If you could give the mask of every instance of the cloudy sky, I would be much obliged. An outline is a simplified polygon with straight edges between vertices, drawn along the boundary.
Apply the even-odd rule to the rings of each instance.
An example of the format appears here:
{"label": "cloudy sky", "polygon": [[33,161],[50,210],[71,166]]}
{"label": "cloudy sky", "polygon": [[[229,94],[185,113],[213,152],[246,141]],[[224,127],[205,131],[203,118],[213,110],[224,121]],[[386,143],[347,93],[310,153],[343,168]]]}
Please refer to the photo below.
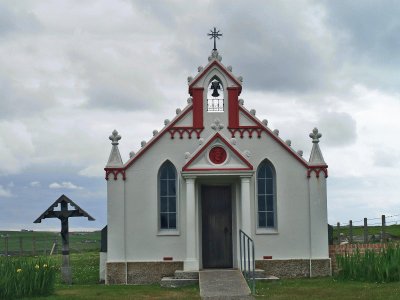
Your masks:
{"label": "cloudy sky", "polygon": [[[137,151],[142,140],[149,140],[153,129],[162,129],[164,119],[174,117],[176,108],[185,106],[187,97],[187,77],[197,74],[197,66],[206,64],[213,44],[205,35],[214,25],[224,33],[217,46],[225,64],[233,66],[234,73],[244,77],[242,97],[248,109],[255,108],[260,119],[268,119],[271,129],[279,128],[282,139],[291,139],[294,149],[303,149],[307,158],[311,149],[310,132],[316,125],[323,134],[320,145],[329,167],[328,190],[328,214],[330,223],[378,217],[382,214],[400,215],[400,142],[398,138],[400,130],[400,5],[398,1],[203,1],[137,1],[110,0],[105,1],[28,1],[0,0],[0,229],[58,229],[59,222],[47,219],[37,226],[31,222],[64,192],[97,219],[94,223],[81,218],[71,220],[71,229],[102,228],[106,223],[106,183],[103,169],[111,149],[109,135],[115,127],[122,136],[120,151],[125,162],[131,150]],[[400,220],[399,215],[387,221]]]}

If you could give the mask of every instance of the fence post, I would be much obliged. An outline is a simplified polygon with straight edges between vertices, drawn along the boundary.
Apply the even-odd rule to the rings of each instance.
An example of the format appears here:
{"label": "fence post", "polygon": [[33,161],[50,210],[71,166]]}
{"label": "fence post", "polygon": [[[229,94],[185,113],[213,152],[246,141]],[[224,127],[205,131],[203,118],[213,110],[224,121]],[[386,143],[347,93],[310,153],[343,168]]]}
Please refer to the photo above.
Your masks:
{"label": "fence post", "polygon": [[382,243],[386,242],[385,228],[386,224],[385,215],[382,215],[382,224],[381,237],[381,241]]}
{"label": "fence post", "polygon": [[350,244],[353,244],[353,227],[352,220],[350,220],[349,223],[349,240]]}
{"label": "fence post", "polygon": [[21,237],[19,237],[19,250],[20,256],[23,256],[23,238]]}
{"label": "fence post", "polygon": [[364,218],[364,243],[367,244],[368,242],[368,231],[367,218]]}
{"label": "fence post", "polygon": [[340,222],[337,222],[337,228],[338,242],[339,246],[341,242],[340,229]]}

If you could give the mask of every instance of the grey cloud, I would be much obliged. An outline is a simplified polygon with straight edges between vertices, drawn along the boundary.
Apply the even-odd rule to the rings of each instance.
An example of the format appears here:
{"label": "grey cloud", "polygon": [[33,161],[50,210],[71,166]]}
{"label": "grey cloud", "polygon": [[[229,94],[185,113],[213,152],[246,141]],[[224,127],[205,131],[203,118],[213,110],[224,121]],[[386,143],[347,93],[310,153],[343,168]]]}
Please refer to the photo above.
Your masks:
{"label": "grey cloud", "polygon": [[37,88],[27,88],[21,83],[5,77],[0,74],[0,105],[1,103],[0,116],[3,119],[12,119],[16,117],[27,116],[33,113],[42,111],[55,105],[54,97],[51,91],[45,86],[40,86]]}
{"label": "grey cloud", "polygon": [[30,32],[30,33],[39,31],[41,26],[38,20],[33,13],[25,11],[21,9],[13,10],[9,7],[3,3],[0,3],[0,36],[3,35],[16,32]]}
{"label": "grey cloud", "polygon": [[[159,100],[163,98],[163,94],[160,89],[155,83],[156,79],[152,77],[148,68],[151,68],[151,62],[140,60],[129,60],[123,54],[117,57],[109,56],[104,52],[93,54],[94,46],[88,49],[75,49],[69,53],[69,58],[73,66],[72,71],[84,81],[86,86],[83,90],[88,100],[84,107],[89,108],[94,108],[120,110],[142,110],[154,108]],[[134,55],[134,48],[130,54]],[[113,50],[118,51],[118,49]]]}
{"label": "grey cloud", "polygon": [[381,167],[393,167],[397,165],[400,157],[400,153],[398,153],[395,149],[389,150],[382,149],[377,151],[373,154],[374,165]]}
{"label": "grey cloud", "polygon": [[352,116],[346,113],[330,112],[322,113],[317,123],[319,131],[323,134],[323,140],[325,145],[332,146],[344,146],[353,144],[357,138],[357,126],[356,122],[352,117]]}
{"label": "grey cloud", "polygon": [[340,0],[336,1],[325,1],[327,16],[327,23],[340,45],[342,59],[346,61],[348,65],[347,73],[353,73],[353,77],[371,86],[376,86],[393,89],[397,89],[400,84],[400,78],[397,74],[400,66],[400,6],[398,1],[389,0],[377,1],[347,1]]}
{"label": "grey cloud", "polygon": [[[205,35],[211,27],[216,26],[224,33],[217,46],[226,65],[233,65],[235,75],[244,75],[244,84],[247,88],[260,91],[297,92],[303,93],[315,89],[320,89],[328,85],[332,71],[331,67],[334,62],[326,58],[330,56],[322,52],[321,47],[317,48],[318,37],[316,33],[306,32],[308,19],[296,10],[305,11],[312,5],[305,1],[289,5],[298,8],[292,10],[285,3],[273,2],[268,5],[261,5],[258,1],[237,3],[233,5],[225,1],[215,3],[215,8],[210,8],[205,17],[199,24],[196,19],[196,13],[192,19],[181,18],[177,22],[178,28],[169,52],[178,53],[178,62],[188,69],[193,71],[193,61],[207,64],[207,57],[212,47],[212,43]],[[181,28],[186,28],[184,36]]]}

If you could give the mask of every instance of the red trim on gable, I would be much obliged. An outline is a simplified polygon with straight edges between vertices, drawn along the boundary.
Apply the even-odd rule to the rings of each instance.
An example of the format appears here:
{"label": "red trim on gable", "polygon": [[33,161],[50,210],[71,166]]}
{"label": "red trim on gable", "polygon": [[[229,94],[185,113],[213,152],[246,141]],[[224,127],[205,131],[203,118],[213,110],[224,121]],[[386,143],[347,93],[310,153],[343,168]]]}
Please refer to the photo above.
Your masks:
{"label": "red trim on gable", "polygon": [[[301,163],[304,167],[309,168],[309,165],[295,153],[294,154],[293,150],[280,139],[268,130],[265,127],[262,123],[241,106],[239,106],[239,110],[243,112],[243,113],[260,127],[265,133],[271,137],[277,142],[285,149],[297,160]],[[242,128],[246,128],[248,126],[242,126],[244,127],[239,127],[238,129]],[[234,128],[229,129],[233,131]]]}
{"label": "red trim on gable", "polygon": [[[253,166],[243,157],[241,153],[240,153],[225,139],[218,133],[216,133],[196,154],[195,156],[194,156],[183,166],[182,171],[222,171],[220,170],[227,171],[245,171],[253,170]],[[245,168],[213,168],[195,169],[191,169],[189,168],[190,164],[202,154],[208,146],[214,142],[214,141],[219,138],[243,163],[244,163],[249,167]]]}
{"label": "red trim on gable", "polygon": [[238,101],[239,89],[238,87],[229,87],[227,88],[228,92],[229,113],[228,119],[229,127],[238,127],[239,125],[239,105]]}
{"label": "red trim on gable", "polygon": [[106,173],[105,179],[108,180],[110,174],[114,175],[114,180],[117,180],[118,178],[118,174],[122,174],[122,179],[125,180],[126,180],[126,176],[125,169],[119,168],[107,168],[107,167],[103,169],[107,172]]}
{"label": "red trim on gable", "polygon": [[194,88],[192,98],[193,96],[193,127],[198,128],[202,128],[204,127],[203,122],[203,98],[204,88],[202,87],[200,88]]}
{"label": "red trim on gable", "polygon": [[322,165],[318,166],[310,166],[308,170],[307,171],[307,177],[310,178],[312,172],[315,172],[317,178],[319,178],[321,172],[323,172],[326,179],[328,176],[328,166],[326,165]]}
{"label": "red trim on gable", "polygon": [[238,131],[240,135],[240,139],[244,137],[244,133],[247,132],[249,138],[252,138],[254,132],[256,132],[258,138],[261,138],[261,134],[264,130],[262,127],[258,126],[239,126],[241,127],[233,128],[228,127],[229,132],[230,131],[232,139]]}
{"label": "red trim on gable", "polygon": [[138,152],[128,164],[123,167],[124,170],[128,169],[132,164],[136,161],[148,150],[165,134],[180,120],[185,116],[186,116],[188,112],[192,110],[193,106],[194,105],[190,105],[174,120],[165,127],[159,134],[155,136],[155,138],[148,143],[142,148],[140,152]]}
{"label": "red trim on gable", "polygon": [[192,95],[192,90],[194,89],[193,85],[199,81],[212,67],[216,65],[233,81],[239,86],[239,91],[238,95],[240,95],[242,88],[242,86],[240,82],[228,71],[226,69],[221,63],[216,60],[214,60],[207,68],[203,70],[193,82],[191,82],[188,89],[189,89],[189,94]]}
{"label": "red trim on gable", "polygon": [[189,139],[191,139],[193,133],[196,133],[196,136],[198,140],[200,137],[201,132],[204,130],[204,126],[203,128],[196,128],[184,126],[181,127],[173,127],[168,130],[171,136],[171,139],[174,139],[175,133],[178,133],[180,139],[184,139],[183,138],[184,133],[187,133]]}

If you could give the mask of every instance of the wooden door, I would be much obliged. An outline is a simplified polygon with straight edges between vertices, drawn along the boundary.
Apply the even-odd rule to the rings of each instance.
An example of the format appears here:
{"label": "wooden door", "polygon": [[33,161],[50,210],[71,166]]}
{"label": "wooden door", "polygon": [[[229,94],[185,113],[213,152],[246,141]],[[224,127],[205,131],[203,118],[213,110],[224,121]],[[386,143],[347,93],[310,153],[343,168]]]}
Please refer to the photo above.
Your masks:
{"label": "wooden door", "polygon": [[230,186],[202,186],[201,193],[202,197],[202,248],[203,268],[232,268],[233,264],[232,243],[232,211],[231,190]]}

